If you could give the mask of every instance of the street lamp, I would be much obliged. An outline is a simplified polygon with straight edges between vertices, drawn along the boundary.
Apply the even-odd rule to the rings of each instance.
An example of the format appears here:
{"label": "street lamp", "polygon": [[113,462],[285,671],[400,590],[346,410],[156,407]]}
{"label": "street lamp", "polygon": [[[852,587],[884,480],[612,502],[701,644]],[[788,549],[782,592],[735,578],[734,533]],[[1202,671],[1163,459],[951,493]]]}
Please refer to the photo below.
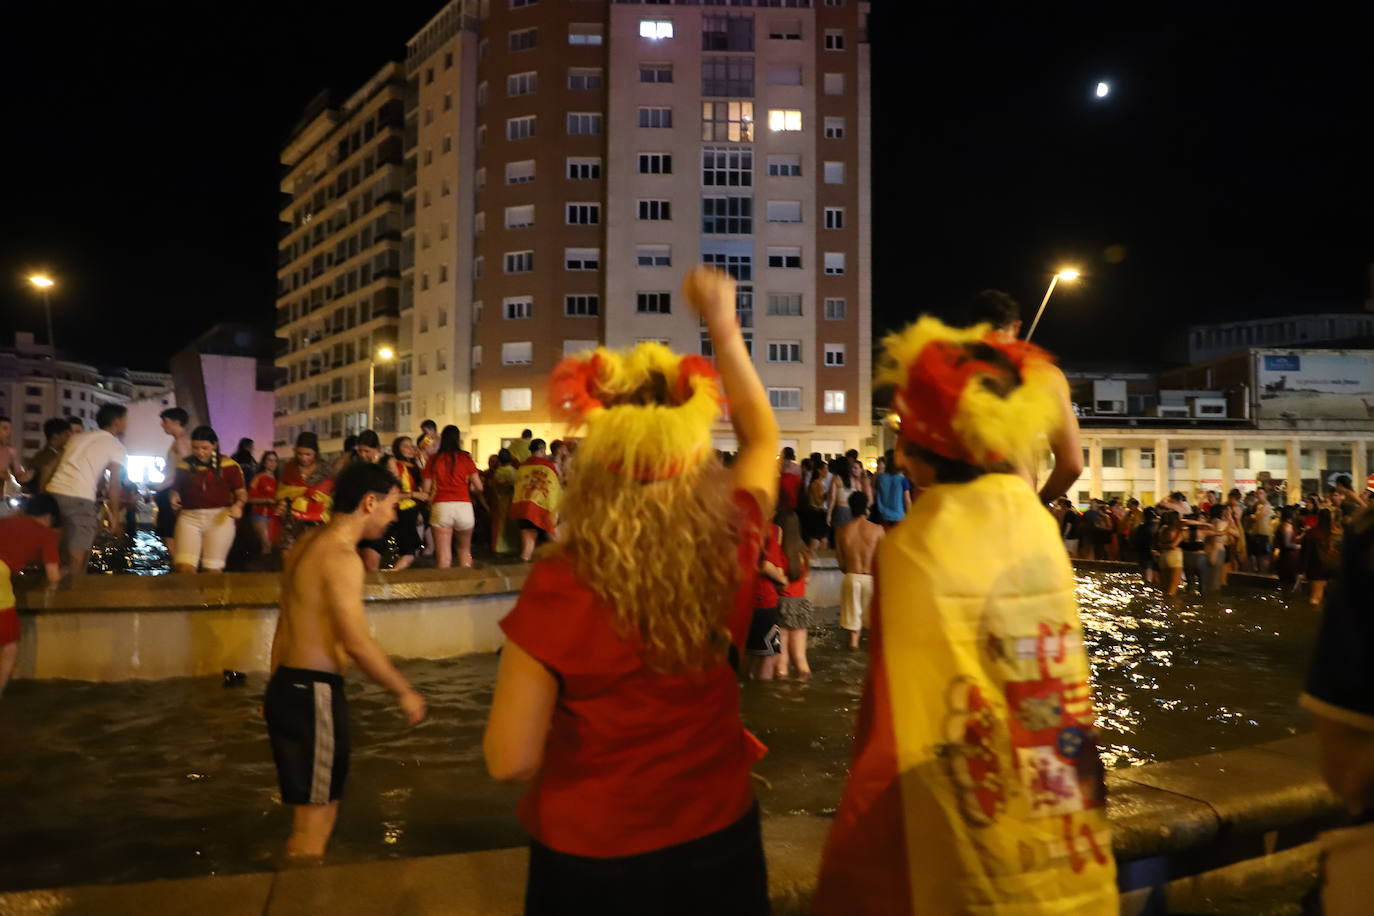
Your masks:
{"label": "street lamp", "polygon": [[1071,268],[1063,268],[1053,276],[1025,339],[1029,342],[1043,314],[1052,293],[1061,279],[1067,282],[1076,281],[1080,275],[1078,270]]}
{"label": "street lamp", "polygon": [[380,346],[369,359],[368,394],[368,413],[367,428],[375,429],[375,367],[378,362],[389,362],[395,358],[395,352],[390,346]]}
{"label": "street lamp", "polygon": [[53,350],[53,355],[56,359],[56,351],[50,307],[50,290],[55,284],[54,280],[44,274],[34,274],[29,277],[29,282],[39,290],[42,297],[45,309],[49,345]]}

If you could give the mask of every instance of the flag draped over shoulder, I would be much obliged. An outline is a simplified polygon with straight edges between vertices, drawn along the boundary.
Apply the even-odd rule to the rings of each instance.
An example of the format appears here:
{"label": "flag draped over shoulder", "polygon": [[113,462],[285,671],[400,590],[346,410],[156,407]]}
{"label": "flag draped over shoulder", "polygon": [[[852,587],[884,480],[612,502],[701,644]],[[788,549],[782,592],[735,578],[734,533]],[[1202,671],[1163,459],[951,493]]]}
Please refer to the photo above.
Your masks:
{"label": "flag draped over shoulder", "polygon": [[534,456],[521,464],[517,471],[513,496],[509,517],[513,519],[524,519],[551,533],[556,529],[558,508],[561,496],[561,484],[556,467],[552,462],[542,456]]}
{"label": "flag draped over shoulder", "polygon": [[1024,479],[1008,474],[987,474],[967,484],[939,484],[926,490],[906,518],[880,544],[870,664],[849,779],[827,843],[814,906],[815,914],[970,914],[1016,916],[1116,914],[1118,906],[1102,771],[1094,736],[1094,711],[1071,568],[1052,521]]}

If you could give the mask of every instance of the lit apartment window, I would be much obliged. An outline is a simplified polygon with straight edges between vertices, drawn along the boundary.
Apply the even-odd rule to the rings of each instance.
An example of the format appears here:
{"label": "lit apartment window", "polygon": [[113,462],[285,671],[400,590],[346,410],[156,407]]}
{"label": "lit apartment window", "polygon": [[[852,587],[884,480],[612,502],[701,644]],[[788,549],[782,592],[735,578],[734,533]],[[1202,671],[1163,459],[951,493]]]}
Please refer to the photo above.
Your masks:
{"label": "lit apartment window", "polygon": [[510,51],[520,51],[534,49],[537,43],[537,28],[528,28],[520,30],[512,31],[508,34],[508,47]]}
{"label": "lit apartment window", "polygon": [[801,388],[775,388],[771,387],[767,389],[770,406],[775,410],[801,410]]}
{"label": "lit apartment window", "polygon": [[800,131],[802,127],[801,111],[794,109],[769,109],[769,129],[773,131]]}
{"label": "lit apartment window", "polygon": [[565,315],[571,317],[596,317],[599,313],[599,296],[586,294],[570,294],[565,296]]}
{"label": "lit apartment window", "polygon": [[658,221],[671,219],[671,204],[669,200],[657,199],[642,199],[637,202],[637,219]]}
{"label": "lit apartment window", "polygon": [[531,249],[526,251],[508,252],[504,253],[504,273],[509,274],[515,274],[532,272],[534,268],[534,253]]}
{"label": "lit apartment window", "polygon": [[753,142],[754,136],[753,103],[749,101],[703,101],[702,106],[702,140],[708,142]]}
{"label": "lit apartment window", "polygon": [[798,317],[802,316],[802,293],[769,293],[767,303],[767,314],[771,316]]}
{"label": "lit apartment window", "polygon": [[481,392],[477,390],[470,391],[470,414],[481,414],[482,404]]}
{"label": "lit apartment window", "polygon": [[603,86],[603,72],[601,68],[570,68],[568,72],[568,89],[581,91],[588,90],[600,90]]}
{"label": "lit apartment window", "polygon": [[752,196],[703,196],[702,201],[702,234],[721,235],[746,235],[753,233],[752,206]]}
{"label": "lit apartment window", "polygon": [[798,66],[784,66],[767,69],[765,81],[767,85],[784,86],[802,86],[802,68]]}
{"label": "lit apartment window", "polygon": [[802,25],[800,20],[792,19],[776,20],[769,23],[769,40],[800,40],[802,36]]}
{"label": "lit apartment window", "polygon": [[526,228],[534,225],[535,219],[535,205],[519,205],[505,208],[505,225],[506,229]]}
{"label": "lit apartment window", "polygon": [[801,173],[801,162],[799,154],[779,154],[768,156],[767,161],[768,175],[776,177],[799,177]]}
{"label": "lit apartment window", "polygon": [[513,184],[526,183],[534,180],[536,172],[535,160],[530,159],[506,163],[505,169],[506,183]]}
{"label": "lit apartment window", "polygon": [[516,365],[532,365],[532,342],[525,341],[523,342],[508,342],[502,344],[502,364],[507,366]]}
{"label": "lit apartment window", "polygon": [[843,30],[835,29],[826,29],[824,33],[824,49],[834,51],[843,50],[845,46],[845,38]]}
{"label": "lit apartment window", "polygon": [[571,202],[566,204],[566,222],[570,225],[598,225],[600,221],[600,204],[592,202]]}
{"label": "lit apartment window", "polygon": [[839,230],[844,229],[844,208],[840,207],[826,207],[824,210],[824,225],[826,229]]}
{"label": "lit apartment window", "polygon": [[671,39],[674,35],[673,22],[667,19],[641,19],[639,25],[639,33],[640,37],[653,40]]}
{"label": "lit apartment window", "polygon": [[767,252],[767,260],[769,268],[801,269],[801,249],[797,247],[768,247]]}
{"label": "lit apartment window", "polygon": [[843,162],[834,162],[828,161],[824,163],[824,182],[828,184],[843,184],[845,180],[845,167]]}
{"label": "lit apartment window", "polygon": [[753,150],[727,147],[705,147],[702,152],[702,184],[709,187],[752,187],[753,167]]}
{"label": "lit apartment window", "polygon": [[576,180],[585,179],[599,179],[601,175],[601,159],[597,157],[568,157],[566,161],[568,178]]}
{"label": "lit apartment window", "polygon": [[844,74],[840,73],[825,73],[823,81],[823,90],[825,94],[834,96],[843,95],[845,82]]}
{"label": "lit apartment window", "polygon": [[523,319],[528,319],[532,317],[533,303],[532,297],[524,296],[520,297],[507,297],[503,299],[503,317],[508,320]]}
{"label": "lit apartment window", "polygon": [[537,90],[537,71],[529,71],[509,75],[507,79],[507,94],[512,97],[530,94]]}
{"label": "lit apartment window", "polygon": [[671,293],[666,292],[637,292],[636,297],[636,309],[637,313],[661,314],[669,314],[671,310]]}
{"label": "lit apartment window", "polygon": [[568,112],[567,117],[567,132],[571,135],[599,135],[602,131],[602,117],[601,113],[576,112]]}
{"label": "lit apartment window", "polygon": [[845,366],[845,345],[841,343],[826,343],[824,346],[824,365],[831,367]]}
{"label": "lit apartment window", "polygon": [[673,68],[671,63],[640,63],[639,68],[639,82],[644,83],[673,83]]}
{"label": "lit apartment window", "polygon": [[824,273],[828,275],[843,275],[846,271],[846,257],[844,252],[824,252]]}
{"label": "lit apartment window", "polygon": [[536,116],[525,116],[523,117],[513,118],[506,120],[506,133],[507,139],[513,141],[531,138],[535,136],[536,126]]}
{"label": "lit apartment window", "polygon": [[843,139],[845,135],[845,119],[842,117],[824,117],[824,137],[827,139]]}
{"label": "lit apartment window", "polygon": [[642,267],[666,267],[671,266],[671,247],[667,245],[646,244],[636,246],[636,265]]}
{"label": "lit apartment window", "polygon": [[599,248],[565,248],[565,269],[571,271],[598,270],[600,265]]}
{"label": "lit apartment window", "polygon": [[802,205],[800,201],[790,200],[768,200],[767,205],[767,221],[772,222],[802,222]]}
{"label": "lit apartment window", "polygon": [[563,342],[563,356],[566,358],[580,355],[596,349],[598,345],[598,341],[591,339],[565,339]]}
{"label": "lit apartment window", "polygon": [[532,401],[532,389],[527,388],[502,388],[501,393],[501,410],[510,412],[530,410]]}
{"label": "lit apartment window", "polygon": [[801,363],[801,344],[797,341],[769,341],[767,352],[767,361],[771,363]]}
{"label": "lit apartment window", "polygon": [[825,390],[823,397],[823,411],[826,413],[844,413],[846,410],[846,392],[843,390]]}
{"label": "lit apartment window", "polygon": [[672,174],[672,155],[665,153],[639,153],[638,158],[638,174]]}
{"label": "lit apartment window", "polygon": [[568,40],[569,45],[603,45],[603,26],[599,23],[571,23],[569,27]]}
{"label": "lit apartment window", "polygon": [[642,128],[672,128],[672,109],[667,107],[639,107],[638,112],[638,126]]}

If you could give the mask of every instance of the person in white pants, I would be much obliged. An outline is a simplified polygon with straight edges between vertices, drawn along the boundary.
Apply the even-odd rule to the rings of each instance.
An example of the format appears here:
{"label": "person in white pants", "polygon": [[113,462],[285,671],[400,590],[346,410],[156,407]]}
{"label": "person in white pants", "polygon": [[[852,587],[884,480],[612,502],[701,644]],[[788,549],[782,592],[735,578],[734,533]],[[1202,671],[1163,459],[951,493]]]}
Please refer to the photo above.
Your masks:
{"label": "person in white pants", "polygon": [[199,426],[191,433],[191,454],[177,465],[172,491],[172,507],[179,512],[176,526],[174,564],[175,572],[194,573],[199,569],[207,571],[222,571],[235,537],[236,525],[248,497],[242,470],[236,462],[220,454],[218,437],[210,426]]}

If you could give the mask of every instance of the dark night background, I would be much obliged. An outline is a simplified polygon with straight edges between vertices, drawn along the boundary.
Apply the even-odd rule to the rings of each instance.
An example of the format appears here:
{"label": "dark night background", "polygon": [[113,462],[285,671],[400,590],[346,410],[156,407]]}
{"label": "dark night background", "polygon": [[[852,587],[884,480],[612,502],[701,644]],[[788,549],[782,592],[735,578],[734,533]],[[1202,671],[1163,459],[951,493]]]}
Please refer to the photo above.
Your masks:
{"label": "dark night background", "polygon": [[[897,326],[924,310],[939,311],[985,285],[1005,288],[1033,310],[1054,267],[1071,261],[1086,272],[1078,288],[1060,287],[1037,340],[1075,361],[1154,360],[1167,333],[1185,323],[1286,312],[1360,309],[1369,295],[1371,163],[1366,136],[1374,87],[1361,7],[1354,3],[1199,11],[1199,5],[1007,4],[874,0],[874,327]],[[6,9],[3,112],[10,181],[0,238],[0,340],[8,344],[15,329],[42,332],[42,308],[23,278],[32,268],[47,267],[60,279],[53,314],[61,346],[89,361],[164,370],[169,354],[215,321],[240,318],[272,327],[279,146],[307,102],[328,83],[348,94],[389,58],[401,59],[405,40],[438,10],[442,0],[395,0],[385,5],[285,0],[279,3],[28,4]],[[1114,94],[1103,103],[1090,97],[1097,79],[1111,80]]]}

